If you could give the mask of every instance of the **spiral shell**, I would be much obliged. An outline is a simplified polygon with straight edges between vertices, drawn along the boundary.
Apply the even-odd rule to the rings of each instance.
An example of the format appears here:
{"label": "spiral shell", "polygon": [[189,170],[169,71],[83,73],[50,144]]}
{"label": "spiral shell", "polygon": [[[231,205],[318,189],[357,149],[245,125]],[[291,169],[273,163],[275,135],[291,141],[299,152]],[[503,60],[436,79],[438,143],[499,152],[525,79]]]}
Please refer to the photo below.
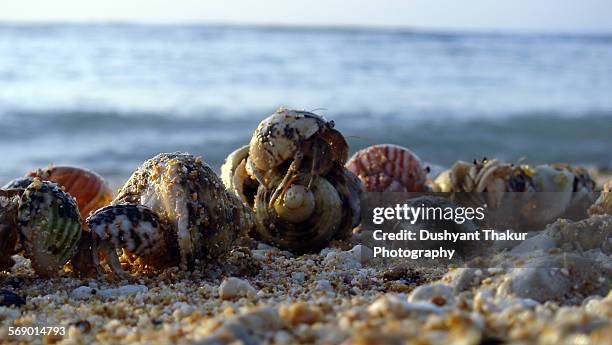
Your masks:
{"label": "spiral shell", "polygon": [[246,164],[249,153],[249,145],[240,148],[231,153],[226,159],[221,168],[221,177],[226,188],[235,194],[245,203],[253,207],[253,201],[259,185],[256,179],[252,177],[247,170]]}
{"label": "spiral shell", "polygon": [[44,180],[52,181],[63,187],[66,192],[76,198],[81,215],[86,216],[96,210],[109,204],[113,197],[113,192],[101,176],[94,172],[83,168],[68,166],[52,166],[29,173],[30,177],[38,177]]}
{"label": "spiral shell", "polygon": [[330,240],[347,238],[360,219],[360,203],[361,183],[358,177],[344,167],[348,157],[348,145],[342,134],[333,128],[333,122],[328,122],[318,115],[301,111],[281,109],[261,122],[254,134],[249,146],[242,147],[229,155],[221,169],[224,184],[246,204],[253,209],[255,217],[255,236],[262,240],[299,253],[318,250],[326,245]]}
{"label": "spiral shell", "polygon": [[[251,211],[234,195],[225,190],[221,181],[209,166],[205,164],[201,158],[182,153],[160,154],[146,162],[136,170],[120,191],[110,206],[95,213],[87,220],[96,235],[102,240],[106,239],[100,229],[106,227],[105,233],[114,241],[114,245],[133,253],[151,257],[165,253],[172,257],[163,259],[157,258],[158,263],[172,261],[192,270],[197,260],[212,259],[228,252],[236,239],[250,229],[253,221]],[[142,205],[137,208],[123,204]],[[125,235],[124,239],[118,234],[122,231]],[[144,246],[136,245],[139,240]],[[135,241],[133,247],[128,241]]]}
{"label": "spiral shell", "polygon": [[346,165],[348,169],[357,175],[363,183],[365,190],[369,192],[421,192],[426,190],[425,183],[427,179],[427,172],[418,156],[411,151],[401,146],[389,144],[382,144],[368,147],[357,152],[352,156]]}
{"label": "spiral shell", "polygon": [[32,183],[25,189],[19,201],[18,210],[18,223],[20,232],[22,236],[22,244],[25,249],[25,256],[29,258],[35,271],[42,277],[54,276],[75,253],[82,233],[80,214],[75,199],[65,192],[55,183],[35,179]]}

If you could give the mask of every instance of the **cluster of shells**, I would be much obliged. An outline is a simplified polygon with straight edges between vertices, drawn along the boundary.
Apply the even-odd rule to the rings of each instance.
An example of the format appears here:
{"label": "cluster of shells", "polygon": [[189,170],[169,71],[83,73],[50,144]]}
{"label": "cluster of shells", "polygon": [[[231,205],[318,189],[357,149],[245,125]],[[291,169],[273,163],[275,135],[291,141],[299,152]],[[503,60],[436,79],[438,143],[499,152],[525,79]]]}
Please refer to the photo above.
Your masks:
{"label": "cluster of shells", "polygon": [[[124,268],[136,265],[157,269],[172,266],[190,269],[222,258],[240,239],[251,237],[297,253],[312,252],[327,246],[330,241],[348,239],[359,222],[362,192],[444,192],[456,195],[466,192],[481,195],[482,201],[494,206],[505,204],[519,205],[519,215],[530,225],[546,223],[560,217],[580,218],[589,214],[612,213],[612,185],[607,185],[595,203],[595,184],[586,170],[565,165],[545,165],[534,167],[504,163],[497,160],[482,160],[469,163],[459,161],[433,181],[428,167],[411,150],[395,145],[374,145],[357,152],[349,159],[349,147],[344,137],[334,126],[333,122],[311,112],[281,109],[259,123],[249,144],[230,153],[221,169],[221,178],[199,157],[184,153],[160,154],[144,162],[115,195],[100,175],[85,169],[63,166],[41,169],[14,180],[0,189],[0,271],[12,267],[12,255],[21,254],[30,259],[34,270],[41,276],[54,276],[66,265],[77,274],[87,276],[108,272],[121,277],[129,277]],[[544,198],[539,192],[555,192],[555,198]]]}
{"label": "cluster of shells", "polygon": [[588,208],[595,202],[595,193],[596,183],[584,168],[570,166],[566,164],[539,165],[534,167],[527,165],[517,165],[496,160],[482,159],[469,163],[462,161],[457,162],[448,170],[440,174],[432,183],[433,191],[451,193],[472,198],[482,205],[487,205],[494,210],[499,209],[498,215],[508,217],[506,223],[511,226],[518,227],[537,228],[545,225],[561,217],[573,219],[580,219],[586,217]]}

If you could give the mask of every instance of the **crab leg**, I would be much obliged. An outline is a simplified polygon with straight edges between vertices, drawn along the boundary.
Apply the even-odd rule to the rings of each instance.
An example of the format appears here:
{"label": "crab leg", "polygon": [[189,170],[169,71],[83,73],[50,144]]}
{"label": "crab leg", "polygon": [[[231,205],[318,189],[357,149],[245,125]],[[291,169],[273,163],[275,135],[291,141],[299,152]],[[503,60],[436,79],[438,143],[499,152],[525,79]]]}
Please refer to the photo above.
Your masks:
{"label": "crab leg", "polygon": [[269,203],[269,207],[272,207],[277,198],[282,195],[284,190],[286,190],[286,187],[290,185],[290,181],[293,176],[298,170],[303,158],[303,154],[298,151],[295,156],[293,161],[289,167],[283,179],[272,195]]}
{"label": "crab leg", "polygon": [[129,279],[130,275],[122,269],[117,252],[117,251],[114,247],[110,241],[101,241],[97,247],[101,251],[105,257],[108,265],[113,273],[122,279]]}

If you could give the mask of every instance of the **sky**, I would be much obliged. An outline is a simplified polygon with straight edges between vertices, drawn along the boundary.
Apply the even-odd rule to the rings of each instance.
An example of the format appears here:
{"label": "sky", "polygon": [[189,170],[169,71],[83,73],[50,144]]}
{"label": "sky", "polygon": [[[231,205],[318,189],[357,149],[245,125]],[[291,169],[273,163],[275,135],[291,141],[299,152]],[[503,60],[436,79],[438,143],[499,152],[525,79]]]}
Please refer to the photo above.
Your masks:
{"label": "sky", "polygon": [[0,0],[0,20],[17,21],[108,21],[172,23],[196,22],[215,23],[293,25],[381,26],[442,29],[554,32],[612,32],[612,0],[243,0],[239,1],[233,0]]}

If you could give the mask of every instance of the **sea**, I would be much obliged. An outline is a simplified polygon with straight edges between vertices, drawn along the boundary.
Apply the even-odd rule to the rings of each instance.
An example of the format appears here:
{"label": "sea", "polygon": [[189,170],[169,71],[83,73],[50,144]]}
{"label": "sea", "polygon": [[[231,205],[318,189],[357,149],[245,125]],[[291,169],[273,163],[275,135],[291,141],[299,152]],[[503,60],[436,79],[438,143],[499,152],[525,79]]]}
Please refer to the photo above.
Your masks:
{"label": "sea", "polygon": [[76,165],[89,168],[120,184],[144,161],[160,152],[186,151],[201,156],[217,171],[228,153],[248,143],[257,124],[280,107],[309,110],[332,120],[349,141],[352,152],[377,143],[392,143],[406,146],[431,165],[450,166],[454,161],[488,157],[514,162],[548,163],[561,162],[600,167],[612,166],[612,35],[555,34],[487,32],[451,32],[405,29],[205,25],[164,25],[117,23],[4,23],[0,24],[0,183],[46,165]]}

